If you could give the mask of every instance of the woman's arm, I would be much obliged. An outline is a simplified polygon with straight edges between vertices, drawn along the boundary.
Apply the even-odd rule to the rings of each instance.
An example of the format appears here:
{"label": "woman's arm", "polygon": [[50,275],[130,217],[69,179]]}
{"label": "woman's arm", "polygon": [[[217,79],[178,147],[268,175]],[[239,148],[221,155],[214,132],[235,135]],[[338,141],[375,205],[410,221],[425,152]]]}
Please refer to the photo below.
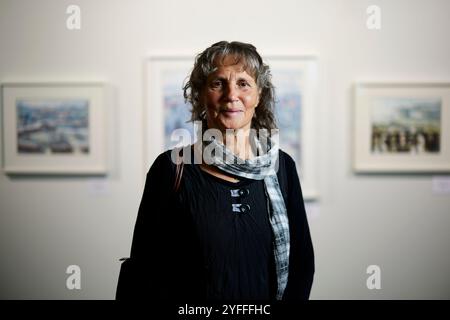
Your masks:
{"label": "woman's arm", "polygon": [[288,283],[283,298],[285,300],[308,300],[313,282],[315,268],[314,261],[314,253],[304,203],[301,187],[294,160],[286,154],[285,162],[288,184],[288,197],[287,206],[290,229],[290,237],[291,241],[290,248],[290,262]]}
{"label": "woman's arm", "polygon": [[134,230],[130,257],[122,267],[128,269],[123,279],[119,279],[118,289],[116,295],[117,299],[138,299],[150,298],[154,299],[165,298],[169,295],[168,273],[167,260],[169,253],[169,226],[168,219],[170,215],[172,191],[174,176],[174,165],[170,162],[170,158],[167,153],[162,153],[155,160],[147,174],[145,186],[139,208]]}

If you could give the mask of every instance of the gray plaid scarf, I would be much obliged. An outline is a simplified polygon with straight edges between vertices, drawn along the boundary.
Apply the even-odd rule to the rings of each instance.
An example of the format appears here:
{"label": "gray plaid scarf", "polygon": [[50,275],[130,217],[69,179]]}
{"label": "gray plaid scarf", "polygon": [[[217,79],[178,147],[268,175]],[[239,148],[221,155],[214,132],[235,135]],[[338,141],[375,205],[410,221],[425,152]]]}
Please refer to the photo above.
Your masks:
{"label": "gray plaid scarf", "polygon": [[[270,222],[274,237],[273,240],[274,256],[277,278],[277,290],[276,299],[281,300],[287,284],[288,279],[290,244],[290,237],[287,211],[280,187],[276,172],[278,168],[278,155],[279,151],[278,146],[271,137],[268,140],[268,144],[265,145],[266,151],[261,156],[257,156],[252,159],[243,160],[235,156],[224,144],[212,137],[211,141],[207,141],[203,143],[203,151],[206,147],[210,152],[203,152],[204,161],[211,164],[224,171],[240,177],[257,180],[264,180],[266,196],[268,200],[268,211]],[[251,139],[261,151],[262,146],[260,140],[255,136]]]}

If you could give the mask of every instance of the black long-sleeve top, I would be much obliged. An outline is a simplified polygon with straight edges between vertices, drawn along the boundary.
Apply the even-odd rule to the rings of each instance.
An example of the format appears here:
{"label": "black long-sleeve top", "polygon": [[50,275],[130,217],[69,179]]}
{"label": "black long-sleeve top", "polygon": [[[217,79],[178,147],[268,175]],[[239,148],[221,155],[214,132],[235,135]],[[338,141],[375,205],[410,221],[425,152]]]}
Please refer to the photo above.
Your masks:
{"label": "black long-sleeve top", "polygon": [[[276,292],[276,275],[273,261],[272,234],[267,208],[267,203],[262,180],[254,180],[237,177],[240,181],[236,183],[226,181],[203,171],[197,164],[185,164],[179,190],[174,192],[175,167],[168,150],[157,157],[148,173],[135,227],[130,259],[134,264],[134,284],[127,284],[121,294],[121,298],[146,298],[183,300],[273,300]],[[280,163],[278,175],[288,214],[290,234],[290,254],[289,277],[283,300],[308,299],[313,281],[314,267],[314,254],[299,180],[293,159],[280,149],[279,157]]]}

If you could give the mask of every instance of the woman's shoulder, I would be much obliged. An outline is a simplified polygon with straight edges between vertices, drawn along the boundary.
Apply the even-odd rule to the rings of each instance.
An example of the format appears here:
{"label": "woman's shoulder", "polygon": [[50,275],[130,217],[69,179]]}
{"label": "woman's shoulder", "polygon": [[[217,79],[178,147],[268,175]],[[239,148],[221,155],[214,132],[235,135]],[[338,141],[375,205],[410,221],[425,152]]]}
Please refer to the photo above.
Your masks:
{"label": "woman's shoulder", "polygon": [[172,170],[172,169],[175,165],[176,164],[172,163],[171,155],[173,151],[173,149],[169,149],[162,152],[158,154],[158,155],[154,160],[151,165],[148,172],[149,173],[153,171],[162,171],[164,172],[168,170]]}
{"label": "woman's shoulder", "polygon": [[281,149],[279,149],[279,155],[280,161],[284,162],[285,166],[288,168],[296,167],[295,166],[295,161],[288,153]]}
{"label": "woman's shoulder", "polygon": [[176,147],[168,149],[160,153],[155,159],[150,169],[150,170],[154,167],[162,170],[167,169],[173,169],[181,158],[183,158],[183,162],[187,163],[186,162],[186,157],[182,157],[184,153],[189,153],[190,149],[191,149],[191,145],[188,146]]}

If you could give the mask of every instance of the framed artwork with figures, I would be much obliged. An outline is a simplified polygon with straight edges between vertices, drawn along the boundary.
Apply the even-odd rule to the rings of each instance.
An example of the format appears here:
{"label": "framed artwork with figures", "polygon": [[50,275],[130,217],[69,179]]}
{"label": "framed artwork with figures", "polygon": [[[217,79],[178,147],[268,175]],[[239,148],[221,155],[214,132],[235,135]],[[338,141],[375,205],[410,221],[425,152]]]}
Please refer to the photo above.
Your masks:
{"label": "framed artwork with figures", "polygon": [[354,168],[356,172],[450,172],[450,83],[356,83],[354,90]]}

